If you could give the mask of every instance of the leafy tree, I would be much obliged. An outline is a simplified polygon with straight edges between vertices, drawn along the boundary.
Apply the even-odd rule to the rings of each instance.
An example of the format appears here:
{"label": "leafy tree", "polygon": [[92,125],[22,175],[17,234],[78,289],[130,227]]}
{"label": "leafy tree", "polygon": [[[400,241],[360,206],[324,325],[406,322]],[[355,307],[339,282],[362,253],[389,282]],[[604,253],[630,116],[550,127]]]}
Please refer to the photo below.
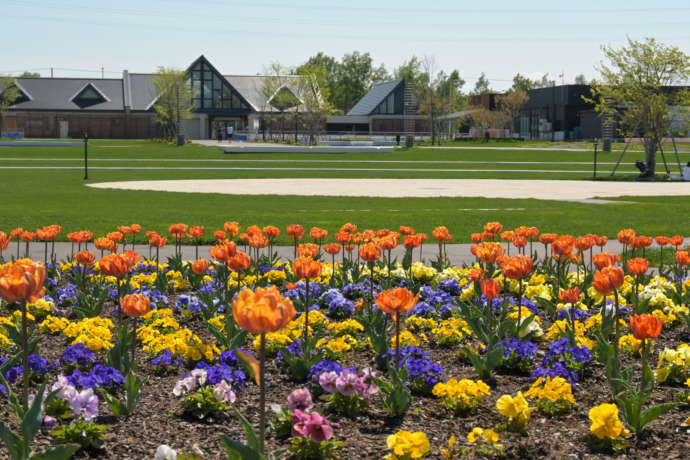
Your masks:
{"label": "leafy tree", "polygon": [[447,75],[444,71],[436,71],[435,59],[427,56],[422,59],[420,66],[422,71],[416,78],[415,87],[419,103],[418,112],[427,115],[431,129],[431,142],[440,145],[444,124],[449,123],[442,116],[457,110],[463,100],[461,89],[465,82],[456,70]]}
{"label": "leafy tree", "polygon": [[8,111],[9,107],[20,97],[20,92],[14,83],[14,78],[9,76],[4,76],[0,75],[0,133],[2,130],[4,114]]}
{"label": "leafy tree", "polygon": [[304,108],[303,115],[303,120],[309,135],[309,140],[310,144],[315,145],[317,140],[317,135],[323,127],[327,119],[334,111],[333,105],[329,102],[330,91],[325,70],[319,66],[301,66],[298,73],[301,77],[298,81],[299,94]]}
{"label": "leafy tree", "polygon": [[185,72],[177,69],[167,68],[161,66],[153,76],[152,81],[158,96],[154,108],[157,113],[157,120],[163,130],[164,136],[170,139],[179,139],[182,134],[182,124],[183,120],[189,119],[193,110],[192,101],[192,90]]}
{"label": "leafy tree", "polygon": [[553,86],[554,86],[556,81],[548,78],[548,73],[542,75],[541,79],[535,79],[533,80],[518,73],[513,77],[513,84],[510,91],[518,90],[519,89],[526,92],[530,90]]}
{"label": "leafy tree", "polygon": [[411,83],[416,85],[423,77],[422,64],[422,60],[415,56],[414,56],[407,61],[404,61],[402,65],[394,69],[394,76],[397,80],[401,78]]}
{"label": "leafy tree", "polygon": [[373,59],[369,53],[361,53],[354,51],[353,53],[345,54],[339,67],[338,80],[336,87],[336,92],[333,96],[333,102],[336,107],[347,113],[374,85],[391,78],[383,65],[376,67],[373,66]]}
{"label": "leafy tree", "polygon": [[521,89],[516,89],[504,95],[498,96],[496,98],[498,111],[505,115],[506,126],[512,131],[514,130],[515,120],[518,119],[525,104],[529,101],[529,97],[525,91]]}
{"label": "leafy tree", "polygon": [[27,71],[25,71],[18,77],[40,77],[40,73]]}
{"label": "leafy tree", "polygon": [[580,74],[575,77],[574,83],[580,85],[584,85],[588,84],[584,75],[585,74]]}
{"label": "leafy tree", "polygon": [[339,91],[339,78],[341,65],[334,57],[329,56],[322,52],[320,52],[311,57],[303,64],[296,69],[296,73],[300,75],[317,71],[323,75],[323,80],[320,86],[322,95],[331,105],[335,105],[334,96]]}
{"label": "leafy tree", "polygon": [[[270,112],[274,109],[278,110],[278,115],[270,118],[275,122],[277,121],[281,135],[282,140],[285,140],[285,135],[288,121],[292,121],[291,125],[295,127],[295,140],[297,135],[300,114],[299,109],[301,102],[294,92],[296,89],[294,72],[291,68],[284,66],[278,62],[273,62],[270,66],[264,69],[264,76],[260,81],[258,90],[263,95],[262,120],[262,126],[266,124],[266,117],[264,114]],[[265,128],[263,134],[265,140]]]}
{"label": "leafy tree", "polygon": [[472,92],[473,95],[477,95],[486,94],[494,91],[490,88],[490,84],[488,79],[482,71],[480,76],[477,80],[474,88]]}
{"label": "leafy tree", "polygon": [[655,172],[657,151],[663,137],[669,134],[671,118],[671,107],[676,108],[678,116],[688,115],[687,107],[690,103],[690,92],[686,87],[668,88],[690,80],[690,57],[678,48],[659,43],[653,38],[647,38],[643,41],[635,41],[628,39],[628,45],[617,49],[607,46],[601,46],[608,63],[601,62],[596,68],[600,74],[600,81],[593,84],[592,97],[584,99],[596,104],[595,109],[601,115],[612,115],[618,118],[621,134],[629,136],[642,136],[645,147],[646,176],[653,176]]}

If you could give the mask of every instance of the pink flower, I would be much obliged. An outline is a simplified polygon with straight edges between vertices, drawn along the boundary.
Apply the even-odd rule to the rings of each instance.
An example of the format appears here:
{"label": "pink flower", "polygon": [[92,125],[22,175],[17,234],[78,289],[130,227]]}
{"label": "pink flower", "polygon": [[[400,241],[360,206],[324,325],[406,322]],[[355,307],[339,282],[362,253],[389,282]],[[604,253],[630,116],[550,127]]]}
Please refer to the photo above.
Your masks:
{"label": "pink flower", "polygon": [[306,435],[316,442],[321,442],[329,440],[333,435],[333,431],[332,426],[326,418],[317,413],[313,412],[310,417],[305,426],[305,430]]}
{"label": "pink flower", "polygon": [[288,405],[288,410],[293,411],[297,410],[306,411],[313,409],[313,403],[311,395],[308,389],[304,388],[295,390],[287,397]]}
{"label": "pink flower", "polygon": [[357,391],[358,386],[361,382],[356,373],[352,372],[348,370],[344,370],[338,377],[335,382],[336,388],[338,392],[345,396],[349,396],[353,394]]}
{"label": "pink flower", "polygon": [[330,393],[335,393],[338,391],[336,387],[336,381],[339,375],[332,371],[322,373],[319,378],[319,383],[325,392]]}
{"label": "pink flower", "polygon": [[295,409],[291,415],[291,419],[293,424],[292,431],[292,436],[298,436],[307,437],[306,433],[305,428],[307,422],[311,417],[298,409]]}

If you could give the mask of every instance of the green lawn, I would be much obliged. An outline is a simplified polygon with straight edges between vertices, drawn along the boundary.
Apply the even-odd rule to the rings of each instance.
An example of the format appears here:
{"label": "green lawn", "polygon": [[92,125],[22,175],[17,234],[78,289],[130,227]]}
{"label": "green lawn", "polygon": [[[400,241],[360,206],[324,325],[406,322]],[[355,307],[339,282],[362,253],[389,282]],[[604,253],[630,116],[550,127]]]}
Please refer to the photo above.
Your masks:
{"label": "green lawn", "polygon": [[[106,190],[85,187],[82,170],[40,169],[3,169],[0,191],[3,203],[0,214],[0,229],[6,231],[18,226],[30,229],[54,223],[63,225],[65,232],[88,228],[99,236],[121,224],[139,223],[145,228],[165,232],[169,224],[177,222],[205,226],[209,234],[228,220],[237,220],[244,226],[252,224],[285,226],[298,222],[306,227],[321,226],[333,233],[346,221],[357,223],[362,228],[396,228],[400,225],[410,225],[429,234],[436,225],[447,225],[458,242],[468,242],[470,232],[479,230],[486,221],[499,220],[508,228],[520,225],[534,225],[545,231],[580,233],[594,232],[614,236],[620,228],[632,227],[645,234],[684,234],[690,222],[690,200],[686,197],[620,198],[634,203],[599,205],[528,199],[440,198],[414,198],[396,199],[199,194]],[[94,141],[89,149],[90,165],[133,168],[126,170],[90,170],[88,182],[138,180],[273,177],[306,177],[523,178],[587,179],[592,175],[586,165],[578,174],[448,172],[447,169],[539,169],[577,170],[580,165],[481,165],[424,163],[437,161],[587,161],[587,152],[491,151],[448,151],[416,149],[383,155],[226,155],[213,148],[191,145],[182,148],[140,141]],[[78,148],[14,148],[0,148],[0,168],[23,166],[82,166],[79,161],[47,161],[47,157],[78,160],[84,153]],[[443,171],[375,171],[371,168],[402,169],[439,169]],[[365,163],[371,161],[408,161],[413,164]],[[357,171],[319,170],[319,168],[351,167]],[[264,168],[260,170],[223,170],[222,167]],[[266,169],[270,167],[299,168],[291,171]],[[213,168],[205,170],[185,170],[184,167]],[[8,161],[8,158],[23,158],[23,161]],[[140,169],[143,167],[156,167],[172,169]],[[27,161],[30,157],[41,161]],[[194,160],[186,162],[169,160]]]}

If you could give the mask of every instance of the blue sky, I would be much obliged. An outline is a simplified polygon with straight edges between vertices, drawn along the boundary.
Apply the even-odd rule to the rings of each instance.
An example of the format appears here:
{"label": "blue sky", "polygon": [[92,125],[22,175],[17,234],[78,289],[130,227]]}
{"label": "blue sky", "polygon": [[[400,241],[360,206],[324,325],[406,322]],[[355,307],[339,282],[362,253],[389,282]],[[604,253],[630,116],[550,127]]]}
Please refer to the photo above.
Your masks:
{"label": "blue sky", "polygon": [[657,1],[620,0],[565,2],[543,1],[407,1],[245,0],[241,1],[221,0],[0,0],[0,13],[9,20],[3,21],[4,44],[0,64],[0,74],[34,70],[48,77],[53,66],[56,76],[99,76],[103,66],[106,76],[117,77],[125,69],[134,72],[152,72],[160,65],[185,69],[199,54],[205,54],[223,74],[256,74],[273,61],[296,66],[318,51],[337,57],[352,51],[370,52],[377,65],[383,63],[390,71],[412,56],[433,56],[439,68],[448,71],[458,68],[469,90],[482,71],[488,76],[494,89],[506,89],[517,72],[534,77],[547,73],[558,81],[571,82],[580,72],[589,79],[597,75],[593,67],[602,59],[600,44],[624,45],[627,37],[638,39],[650,36],[690,53],[690,4],[687,0]]}

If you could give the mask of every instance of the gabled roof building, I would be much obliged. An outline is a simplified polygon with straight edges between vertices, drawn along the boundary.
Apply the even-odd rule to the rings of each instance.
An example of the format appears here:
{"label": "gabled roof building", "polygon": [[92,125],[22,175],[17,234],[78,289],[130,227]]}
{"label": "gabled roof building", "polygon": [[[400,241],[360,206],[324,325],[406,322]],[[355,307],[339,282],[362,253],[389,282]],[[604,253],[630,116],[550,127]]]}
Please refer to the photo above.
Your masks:
{"label": "gabled roof building", "polygon": [[[77,138],[86,133],[93,138],[151,138],[157,135],[155,106],[158,96],[153,81],[154,74],[132,73],[124,70],[121,78],[113,79],[17,77],[13,83],[20,90],[20,95],[3,118],[2,133],[23,133],[24,137],[64,137]],[[187,72],[193,95],[193,118],[184,122],[185,136],[194,139],[205,139],[225,132],[229,125],[236,130],[258,131],[260,120],[265,114],[274,114],[291,107],[299,107],[300,103],[298,86],[300,76],[282,76],[278,77],[223,75],[202,55],[188,67]],[[275,91],[269,95],[264,89],[269,78],[273,87],[279,82]]]}

